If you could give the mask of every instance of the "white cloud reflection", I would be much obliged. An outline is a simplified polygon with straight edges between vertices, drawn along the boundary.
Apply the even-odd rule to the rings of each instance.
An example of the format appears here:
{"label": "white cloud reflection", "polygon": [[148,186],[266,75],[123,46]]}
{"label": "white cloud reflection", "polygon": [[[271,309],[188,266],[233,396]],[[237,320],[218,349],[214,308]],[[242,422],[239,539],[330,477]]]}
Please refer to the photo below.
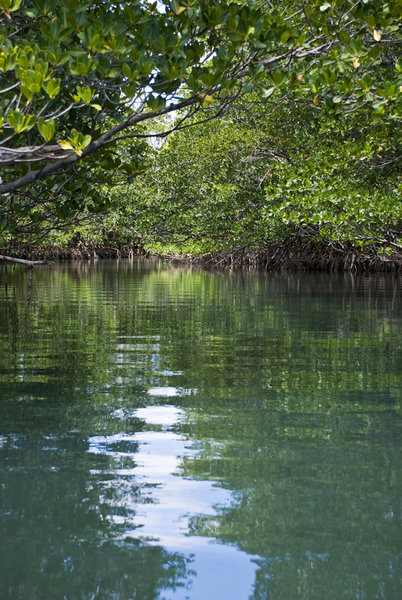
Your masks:
{"label": "white cloud reflection", "polygon": [[[191,582],[191,588],[171,590],[166,598],[200,600],[211,598],[243,600],[250,596],[254,579],[255,566],[250,557],[234,547],[216,543],[216,539],[188,534],[190,519],[196,515],[215,515],[218,509],[230,506],[233,500],[231,492],[209,481],[186,478],[180,475],[180,468],[183,457],[197,456],[198,451],[188,439],[172,430],[187,417],[183,410],[174,406],[152,405],[133,411],[132,415],[146,422],[148,429],[131,435],[123,433],[109,436],[95,436],[90,439],[89,453],[104,454],[116,459],[123,456],[132,459],[133,468],[116,469],[111,472],[112,478],[106,487],[119,485],[118,504],[126,509],[124,516],[112,513],[109,519],[123,531],[122,537],[142,539],[150,544],[163,546],[167,550],[191,555],[192,563],[190,568],[197,573]],[[133,484],[124,486],[122,495],[121,478],[135,479],[135,485],[144,488],[144,496],[140,502],[138,496],[132,494]],[[235,596],[232,584],[227,584],[236,577]],[[162,388],[171,392],[177,388]]]}

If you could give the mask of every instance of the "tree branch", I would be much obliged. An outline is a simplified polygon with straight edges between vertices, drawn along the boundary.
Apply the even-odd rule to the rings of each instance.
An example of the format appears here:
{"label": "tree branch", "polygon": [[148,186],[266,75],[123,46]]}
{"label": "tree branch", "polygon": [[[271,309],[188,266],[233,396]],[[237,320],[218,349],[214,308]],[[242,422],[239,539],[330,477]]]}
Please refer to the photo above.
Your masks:
{"label": "tree branch", "polygon": [[33,268],[33,266],[41,264],[47,264],[47,261],[34,261],[12,257],[7,256],[3,255],[0,255],[0,261],[15,262],[13,263],[23,264],[29,267],[29,268]]}
{"label": "tree branch", "polygon": [[0,186],[0,195],[11,193],[26,185],[30,184],[41,178],[46,177],[59,171],[63,171],[81,159],[92,154],[109,143],[116,134],[143,121],[155,118],[181,109],[196,103],[198,99],[197,95],[175,104],[172,104],[159,111],[139,114],[135,113],[128,118],[100,136],[97,140],[93,141],[83,152],[80,156],[71,150],[69,155],[61,159],[55,164],[51,164],[35,171],[30,171],[18,179]]}

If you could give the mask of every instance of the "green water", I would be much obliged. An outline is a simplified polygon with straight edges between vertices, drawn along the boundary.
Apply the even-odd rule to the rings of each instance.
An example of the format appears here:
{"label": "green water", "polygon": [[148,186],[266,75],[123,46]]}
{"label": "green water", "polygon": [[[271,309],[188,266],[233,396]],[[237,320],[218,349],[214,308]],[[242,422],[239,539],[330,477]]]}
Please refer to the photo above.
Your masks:
{"label": "green water", "polygon": [[29,300],[26,269],[0,270],[0,600],[149,600],[377,599],[398,600],[402,597],[401,464],[402,281],[394,276],[211,273],[154,262],[111,261],[36,268]]}

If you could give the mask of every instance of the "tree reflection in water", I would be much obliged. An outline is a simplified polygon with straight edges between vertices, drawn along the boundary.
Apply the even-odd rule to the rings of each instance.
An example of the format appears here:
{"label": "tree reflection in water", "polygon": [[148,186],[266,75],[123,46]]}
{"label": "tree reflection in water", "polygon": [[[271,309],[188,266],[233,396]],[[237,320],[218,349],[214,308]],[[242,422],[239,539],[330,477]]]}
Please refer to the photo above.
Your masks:
{"label": "tree reflection in water", "polygon": [[35,272],[30,305],[26,303],[26,272],[17,269],[0,288],[0,597],[9,600],[76,600],[216,598],[223,600],[302,598],[309,600],[352,598],[399,600],[402,550],[400,536],[401,458],[400,333],[400,277],[355,277],[351,275],[216,273],[150,262],[108,261],[44,267]]}

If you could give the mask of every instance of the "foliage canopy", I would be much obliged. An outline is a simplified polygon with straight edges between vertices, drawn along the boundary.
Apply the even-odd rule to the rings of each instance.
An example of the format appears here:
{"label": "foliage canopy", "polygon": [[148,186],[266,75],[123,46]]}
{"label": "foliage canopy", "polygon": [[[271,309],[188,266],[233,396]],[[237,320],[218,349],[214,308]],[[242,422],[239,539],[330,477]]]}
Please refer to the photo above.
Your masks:
{"label": "foliage canopy", "polygon": [[280,242],[289,239],[324,241],[328,244],[337,243],[358,246],[375,245],[387,252],[401,251],[401,242],[398,238],[402,221],[401,185],[399,172],[400,138],[398,131],[381,122],[373,123],[367,113],[335,119],[329,115],[311,111],[308,104],[300,102],[294,95],[276,103],[275,109],[268,113],[269,101],[259,102],[254,94],[247,94],[220,118],[172,135],[168,143],[155,151],[153,159],[131,190],[116,189],[113,195],[116,201],[115,211],[104,224],[118,236],[127,235],[135,239],[140,236],[143,244],[151,250],[166,253],[191,254],[263,248],[270,241]]}
{"label": "foliage canopy", "polygon": [[371,119],[392,122],[400,116],[401,63],[397,55],[400,6],[396,0],[324,1],[235,0],[228,2],[193,0],[155,2],[132,0],[124,3],[82,0],[0,0],[0,67],[2,82],[0,93],[0,120],[2,131],[0,150],[2,204],[0,218],[0,228],[5,235],[22,235],[43,230],[43,223],[53,230],[88,210],[104,210],[107,196],[104,191],[118,173],[131,182],[141,169],[143,146],[134,146],[130,157],[120,151],[121,140],[130,137],[136,140],[168,133],[143,124],[157,120],[164,115],[181,111],[174,128],[185,127],[189,118],[192,123],[220,114],[234,99],[253,89],[264,98],[286,98],[290,91],[310,103],[311,110],[324,111],[333,116],[368,110]]}

